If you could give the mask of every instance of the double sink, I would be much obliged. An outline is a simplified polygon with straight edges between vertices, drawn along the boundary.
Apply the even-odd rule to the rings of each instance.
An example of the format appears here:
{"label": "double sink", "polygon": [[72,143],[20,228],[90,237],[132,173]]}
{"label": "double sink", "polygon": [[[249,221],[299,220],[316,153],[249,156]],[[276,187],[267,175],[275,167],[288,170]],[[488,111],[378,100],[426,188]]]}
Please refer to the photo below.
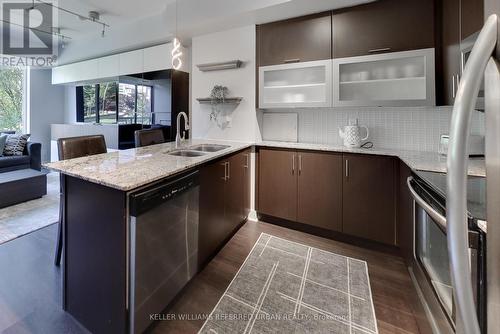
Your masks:
{"label": "double sink", "polygon": [[225,149],[229,147],[229,145],[209,144],[199,144],[201,145],[196,145],[183,149],[175,150],[169,153],[169,155],[185,157],[197,157],[202,156],[206,154],[216,152]]}

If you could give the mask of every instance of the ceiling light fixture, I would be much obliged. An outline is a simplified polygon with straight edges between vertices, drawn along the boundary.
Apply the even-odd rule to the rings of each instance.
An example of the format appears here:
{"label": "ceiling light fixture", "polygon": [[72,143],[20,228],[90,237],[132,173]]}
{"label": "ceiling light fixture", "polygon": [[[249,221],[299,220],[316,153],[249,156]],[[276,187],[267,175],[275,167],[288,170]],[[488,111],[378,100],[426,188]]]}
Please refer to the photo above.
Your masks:
{"label": "ceiling light fixture", "polygon": [[[34,3],[35,1],[42,4],[47,5],[71,15],[78,17],[80,20],[92,22],[97,24],[102,25],[102,31],[104,32],[105,28],[109,28],[111,26],[106,23],[100,20],[100,13],[96,11],[90,11],[87,15],[83,15],[78,13],[53,4],[52,3],[41,0],[32,0],[33,4],[31,9],[35,7]],[[104,35],[104,33],[101,34]]]}
{"label": "ceiling light fixture", "polygon": [[181,48],[181,44],[178,38],[177,37],[177,25],[178,17],[177,4],[177,0],[175,2],[175,36],[173,40],[173,48],[171,52],[172,60],[172,65],[173,69],[178,70],[182,67],[182,61],[181,57],[183,53],[182,54]]}

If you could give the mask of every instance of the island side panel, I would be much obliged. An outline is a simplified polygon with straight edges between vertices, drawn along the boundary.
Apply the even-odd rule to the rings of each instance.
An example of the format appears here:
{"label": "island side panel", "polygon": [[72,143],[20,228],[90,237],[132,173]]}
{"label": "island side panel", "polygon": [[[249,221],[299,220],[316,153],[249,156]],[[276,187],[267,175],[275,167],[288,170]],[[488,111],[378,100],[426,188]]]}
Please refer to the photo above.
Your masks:
{"label": "island side panel", "polygon": [[127,326],[126,293],[126,274],[127,230],[126,193],[107,187],[65,175],[63,188],[65,201],[64,248],[64,308],[83,325],[93,333],[125,333]]}

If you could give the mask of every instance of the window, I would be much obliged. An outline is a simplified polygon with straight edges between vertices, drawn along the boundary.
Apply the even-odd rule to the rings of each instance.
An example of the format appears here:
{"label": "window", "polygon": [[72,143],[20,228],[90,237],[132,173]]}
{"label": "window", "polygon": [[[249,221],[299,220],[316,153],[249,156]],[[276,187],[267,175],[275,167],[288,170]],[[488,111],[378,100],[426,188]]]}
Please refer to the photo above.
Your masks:
{"label": "window", "polygon": [[127,83],[108,82],[94,85],[86,85],[77,87],[77,121],[82,122],[92,122],[107,124],[133,124],[137,123],[142,124],[153,124],[152,101],[152,87]]}
{"label": "window", "polygon": [[132,124],[136,123],[135,118],[136,94],[136,86],[132,84],[119,83],[119,111],[118,124]]}
{"label": "window", "polygon": [[25,91],[25,78],[26,70],[19,68],[0,68],[0,130],[7,130],[21,132],[25,130],[24,122],[25,120],[24,95]]}
{"label": "window", "polygon": [[151,97],[151,87],[147,86],[139,85],[137,87],[137,120],[142,124],[152,124],[153,122],[152,116],[153,116],[151,108],[152,104]]}
{"label": "window", "polygon": [[97,118],[97,93],[95,85],[86,85],[82,87],[83,93],[83,121],[92,123],[97,121],[96,116]]}
{"label": "window", "polygon": [[107,83],[99,84],[99,119],[99,123],[110,124],[116,123],[117,119],[117,82],[109,82]]}

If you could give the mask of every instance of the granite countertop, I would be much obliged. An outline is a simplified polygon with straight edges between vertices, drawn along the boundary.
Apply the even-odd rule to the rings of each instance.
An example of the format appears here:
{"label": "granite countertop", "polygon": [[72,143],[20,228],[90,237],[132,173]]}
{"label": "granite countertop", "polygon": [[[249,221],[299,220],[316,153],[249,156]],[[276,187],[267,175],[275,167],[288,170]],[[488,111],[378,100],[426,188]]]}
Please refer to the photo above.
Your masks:
{"label": "granite countertop", "polygon": [[[446,173],[446,156],[441,155],[436,152],[431,152],[376,148],[367,149],[361,148],[356,148],[352,149],[337,145],[312,144],[304,143],[281,142],[269,141],[263,141],[256,144],[256,146],[267,147],[298,149],[337,152],[367,154],[391,156],[399,157],[404,162],[413,170],[429,171],[431,172]],[[486,171],[484,158],[471,158],[469,161],[469,176],[473,176],[486,177]]]}
{"label": "granite countertop", "polygon": [[226,155],[252,146],[252,143],[206,140],[192,140],[182,145],[181,149],[200,144],[213,144],[228,145],[229,147],[217,152],[213,152],[197,157],[185,157],[169,155],[168,153],[177,149],[174,142],[167,143],[119,151],[45,164],[47,168],[75,177],[123,191],[129,191],[189,169]]}
{"label": "granite countertop", "polygon": [[[75,177],[123,191],[129,191],[197,166],[218,158],[252,146],[325,151],[393,156],[398,157],[408,165],[411,169],[416,170],[446,173],[446,158],[434,152],[426,152],[376,148],[368,149],[350,149],[342,146],[317,144],[265,141],[256,143],[213,140],[192,140],[184,144],[182,148],[202,144],[213,144],[228,145],[229,147],[220,151],[210,153],[197,157],[184,157],[169,155],[168,153],[176,149],[174,142],[133,149],[125,150],[68,160],[45,164],[47,168]],[[469,175],[485,177],[485,166],[484,159],[471,159],[469,163]]]}

